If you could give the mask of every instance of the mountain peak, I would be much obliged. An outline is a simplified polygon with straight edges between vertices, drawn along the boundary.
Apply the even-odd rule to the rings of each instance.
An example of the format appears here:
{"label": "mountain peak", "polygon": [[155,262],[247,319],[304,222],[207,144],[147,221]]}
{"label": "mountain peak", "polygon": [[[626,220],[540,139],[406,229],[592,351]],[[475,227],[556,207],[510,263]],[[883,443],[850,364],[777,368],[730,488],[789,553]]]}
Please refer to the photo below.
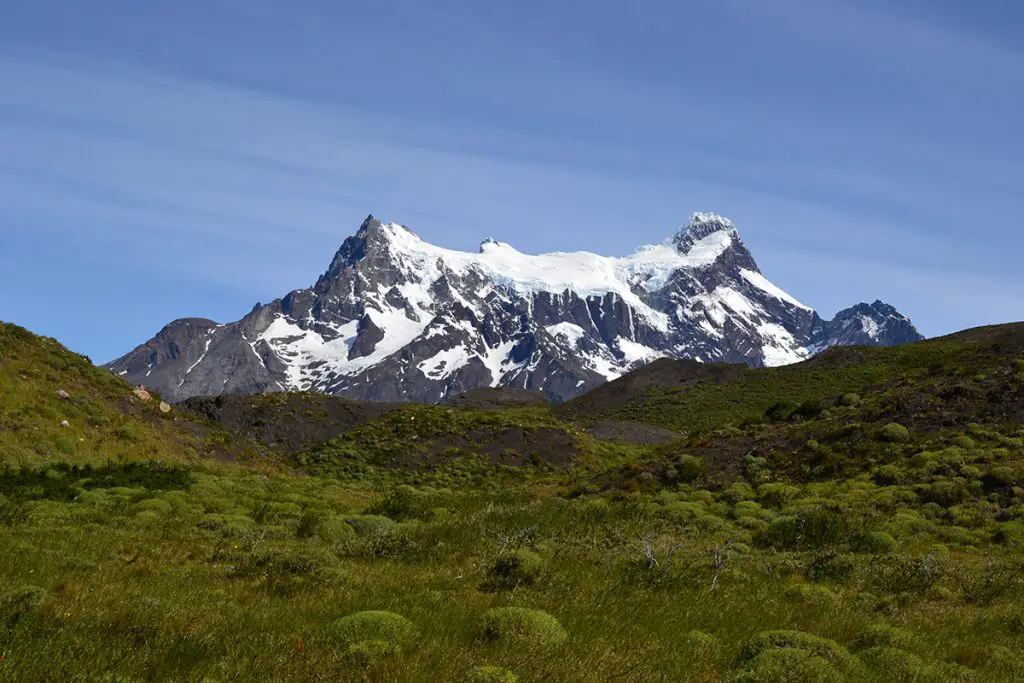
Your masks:
{"label": "mountain peak", "polygon": [[689,223],[681,227],[671,241],[682,254],[689,254],[698,244],[706,241],[729,242],[739,241],[739,235],[732,221],[718,214],[706,212],[696,212],[691,215]]}
{"label": "mountain peak", "polygon": [[324,276],[310,289],[297,290],[253,311],[237,322],[220,325],[199,321],[174,326],[109,366],[128,380],[160,390],[173,401],[193,395],[285,390],[312,390],[377,401],[434,401],[472,388],[500,386],[541,390],[554,400],[565,400],[660,356],[711,362],[741,362],[756,366],[793,363],[835,344],[892,344],[921,338],[908,321],[883,302],[859,305],[826,322],[761,274],[730,220],[714,213],[696,213],[672,238],[621,257],[579,251],[530,254],[493,239],[482,242],[478,253],[443,248],[426,242],[405,226],[367,215],[356,233],[345,239]]}

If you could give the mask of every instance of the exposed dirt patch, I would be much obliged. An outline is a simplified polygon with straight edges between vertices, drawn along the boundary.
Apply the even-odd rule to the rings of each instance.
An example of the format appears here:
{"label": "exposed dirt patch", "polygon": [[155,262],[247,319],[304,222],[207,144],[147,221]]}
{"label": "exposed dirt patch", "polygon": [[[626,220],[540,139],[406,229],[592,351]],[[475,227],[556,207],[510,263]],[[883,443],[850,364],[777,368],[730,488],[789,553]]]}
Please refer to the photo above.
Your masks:
{"label": "exposed dirt patch", "polygon": [[550,404],[547,397],[541,392],[518,389],[497,388],[483,387],[449,397],[444,403],[453,407],[482,409],[486,410],[528,406],[542,406]]}
{"label": "exposed dirt patch", "polygon": [[588,425],[583,428],[585,432],[598,439],[610,441],[616,441],[644,445],[658,445],[668,443],[679,439],[685,436],[684,434],[656,426],[637,422],[611,421],[605,421]]}
{"label": "exposed dirt patch", "polygon": [[296,393],[292,394],[271,394],[259,396],[228,396],[191,398],[178,405],[183,408],[221,425],[230,432],[258,441],[286,455],[298,452],[341,435],[365,424],[399,407],[395,404],[360,402],[332,396]]}

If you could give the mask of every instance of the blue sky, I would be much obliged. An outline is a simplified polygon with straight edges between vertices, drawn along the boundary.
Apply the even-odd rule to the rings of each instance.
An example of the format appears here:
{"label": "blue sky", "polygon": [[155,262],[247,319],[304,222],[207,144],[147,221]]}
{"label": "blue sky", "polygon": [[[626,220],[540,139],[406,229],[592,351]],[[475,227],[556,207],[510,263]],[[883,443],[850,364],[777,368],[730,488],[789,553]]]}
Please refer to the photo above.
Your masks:
{"label": "blue sky", "polygon": [[733,217],[766,276],[827,316],[858,301],[884,298],[911,316],[925,334],[935,335],[975,325],[1024,319],[1024,4],[1013,0],[774,0],[540,2],[268,0],[186,0],[164,3],[129,0],[36,0],[5,5],[0,26],[0,319],[15,321],[104,362],[129,350],[173,318],[194,315],[225,321],[314,280],[367,213],[407,224],[436,245],[473,250],[488,235],[528,252],[581,249],[616,255],[667,237],[696,209]]}

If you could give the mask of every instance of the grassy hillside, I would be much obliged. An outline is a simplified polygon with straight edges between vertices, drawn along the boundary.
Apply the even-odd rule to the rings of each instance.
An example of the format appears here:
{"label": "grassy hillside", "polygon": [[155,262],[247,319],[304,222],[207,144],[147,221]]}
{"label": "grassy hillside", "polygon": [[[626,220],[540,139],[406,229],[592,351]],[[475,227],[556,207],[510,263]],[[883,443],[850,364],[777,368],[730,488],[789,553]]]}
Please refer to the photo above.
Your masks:
{"label": "grassy hillside", "polygon": [[1001,370],[1021,373],[1013,363],[1024,358],[1024,324],[977,329],[951,336],[892,348],[832,348],[808,362],[776,368],[751,369],[738,366],[704,366],[688,361],[661,360],[563,405],[559,412],[580,421],[629,420],[653,424],[684,432],[702,432],[761,419],[767,410],[777,404],[798,405],[805,402],[831,402],[850,392],[871,393],[897,381],[912,381],[940,372],[948,376],[964,377]]}
{"label": "grassy hillside", "polygon": [[258,458],[256,450],[242,440],[234,438],[218,425],[176,408],[162,412],[160,396],[153,394],[145,401],[134,393],[134,388],[104,370],[96,367],[85,357],[67,350],[55,340],[37,336],[15,325],[0,322],[0,467],[29,467],[57,463],[86,464],[143,460],[173,463],[197,462],[201,460],[244,461],[253,465]]}
{"label": "grassy hillside", "polygon": [[[164,414],[148,402],[132,402],[130,388],[49,342],[10,327],[0,328],[0,441],[8,468],[0,474],[0,681],[217,681],[1012,681],[1024,679],[1024,445],[1024,347],[1021,326],[986,329],[893,350],[843,349],[801,366],[753,371],[733,367],[659,363],[559,409],[520,398],[478,397],[447,406],[369,406],[304,395],[239,398]],[[221,465],[209,455],[258,453],[261,466]],[[67,433],[65,418],[88,439],[69,452],[53,444]],[[135,441],[117,437],[124,423],[136,430]]]}

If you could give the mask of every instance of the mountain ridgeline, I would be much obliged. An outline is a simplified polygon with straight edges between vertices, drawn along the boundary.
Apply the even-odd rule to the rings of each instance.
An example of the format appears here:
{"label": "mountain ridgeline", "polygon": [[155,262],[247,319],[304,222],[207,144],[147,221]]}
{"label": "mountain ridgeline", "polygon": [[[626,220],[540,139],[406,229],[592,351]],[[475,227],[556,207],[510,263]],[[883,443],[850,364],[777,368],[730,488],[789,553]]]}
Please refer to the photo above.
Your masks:
{"label": "mountain ridgeline", "polygon": [[198,317],[171,322],[152,339],[106,367],[130,382],[151,387],[173,402],[197,396],[309,390],[363,400],[432,403],[481,386],[538,390],[555,402],[564,402],[660,357],[763,367],[795,363],[836,345],[894,346],[923,338],[906,317],[884,302],[861,303],[826,320],[766,279],[729,219],[699,212],[671,239],[617,259],[584,252],[526,255],[503,243],[487,239],[476,254],[440,248],[426,243],[406,227],[367,217],[356,234],[346,239],[317,284],[255,308],[238,322],[223,325]]}

